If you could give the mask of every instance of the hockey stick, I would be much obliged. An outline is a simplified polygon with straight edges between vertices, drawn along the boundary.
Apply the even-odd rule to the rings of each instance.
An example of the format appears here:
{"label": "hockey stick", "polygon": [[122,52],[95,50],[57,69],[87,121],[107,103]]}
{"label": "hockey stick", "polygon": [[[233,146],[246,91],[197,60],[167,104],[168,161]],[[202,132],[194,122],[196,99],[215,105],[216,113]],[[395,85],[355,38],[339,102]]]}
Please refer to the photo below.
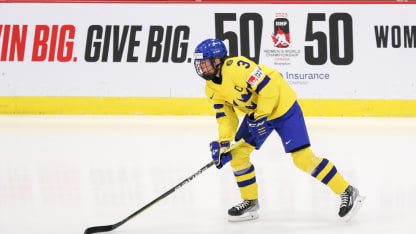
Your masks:
{"label": "hockey stick", "polygon": [[[87,228],[84,232],[84,234],[89,234],[101,232],[106,232],[111,231],[117,228],[133,218],[141,213],[150,207],[166,197],[182,187],[183,186],[191,181],[196,177],[202,173],[213,165],[214,165],[214,161],[211,161],[192,175],[187,178],[180,183],[163,194],[146,205],[129,216],[121,221],[117,223],[110,225],[100,226],[96,226]],[[225,154],[233,149],[238,145],[242,144],[245,140],[241,140],[231,147],[231,148],[224,152]]]}

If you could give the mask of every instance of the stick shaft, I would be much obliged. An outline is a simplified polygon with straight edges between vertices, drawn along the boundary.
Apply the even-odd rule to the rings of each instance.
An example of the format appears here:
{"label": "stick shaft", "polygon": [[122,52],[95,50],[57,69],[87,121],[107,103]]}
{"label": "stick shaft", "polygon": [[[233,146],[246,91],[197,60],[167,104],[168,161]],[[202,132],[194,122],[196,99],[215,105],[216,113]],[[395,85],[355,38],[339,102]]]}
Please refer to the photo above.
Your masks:
{"label": "stick shaft", "polygon": [[119,224],[117,227],[123,224],[141,213],[161,200],[165,198],[183,186],[191,181],[196,177],[212,166],[215,162],[211,161],[192,175],[187,178],[175,186],[146,205],[129,216],[117,224]]}
{"label": "stick shaft", "polygon": [[[211,161],[203,167],[193,174],[172,188],[149,203],[126,218],[119,222],[112,225],[100,226],[91,227],[87,228],[84,232],[84,234],[88,234],[102,232],[106,232],[111,231],[117,228],[133,218],[141,213],[158,202],[171,194],[182,187],[183,186],[191,181],[196,177],[202,173],[213,165],[214,165],[214,161]],[[230,151],[236,147],[244,143],[244,140],[240,140],[229,149],[223,153],[226,153]]]}
{"label": "stick shaft", "polygon": [[183,186],[191,181],[196,177],[202,173],[213,165],[214,165],[214,161],[211,161],[203,167],[193,174],[175,186],[149,203],[126,218],[119,222],[112,225],[100,226],[91,227],[87,228],[84,232],[84,234],[88,234],[102,232],[106,232],[111,231],[117,228],[133,218],[141,213],[158,202],[171,194],[182,187]]}

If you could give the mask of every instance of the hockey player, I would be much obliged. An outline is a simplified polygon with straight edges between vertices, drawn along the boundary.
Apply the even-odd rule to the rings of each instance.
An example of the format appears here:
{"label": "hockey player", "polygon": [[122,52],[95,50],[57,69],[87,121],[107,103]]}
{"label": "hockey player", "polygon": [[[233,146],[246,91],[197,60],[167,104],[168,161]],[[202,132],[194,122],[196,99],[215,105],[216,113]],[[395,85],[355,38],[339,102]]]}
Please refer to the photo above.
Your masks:
{"label": "hockey player", "polygon": [[[329,187],[333,192],[341,197],[341,203],[338,215],[347,220],[359,209],[364,198],[359,195],[358,189],[349,184],[341,175],[333,164],[328,159],[315,156],[310,147],[310,143],[302,111],[296,99],[296,94],[278,71],[263,65],[258,65],[254,62],[242,56],[238,57],[227,57],[227,50],[223,42],[217,39],[208,39],[203,41],[196,47],[194,55],[194,63],[197,74],[206,80],[205,92],[208,99],[212,104],[216,112],[216,117],[218,125],[219,139],[210,143],[211,154],[217,168],[221,168],[229,161],[231,166],[241,194],[242,202],[228,210],[229,221],[244,221],[258,218],[257,210],[259,209],[258,192],[254,167],[250,160],[250,155],[254,149],[259,149],[272,131],[276,130],[282,141],[286,153],[291,153],[295,165],[301,170],[309,174]],[[230,152],[223,155],[223,152],[230,147],[230,143],[233,139],[237,140],[244,139],[244,143],[235,148]],[[239,128],[238,127],[239,121],[234,109],[235,107],[246,114]]]}

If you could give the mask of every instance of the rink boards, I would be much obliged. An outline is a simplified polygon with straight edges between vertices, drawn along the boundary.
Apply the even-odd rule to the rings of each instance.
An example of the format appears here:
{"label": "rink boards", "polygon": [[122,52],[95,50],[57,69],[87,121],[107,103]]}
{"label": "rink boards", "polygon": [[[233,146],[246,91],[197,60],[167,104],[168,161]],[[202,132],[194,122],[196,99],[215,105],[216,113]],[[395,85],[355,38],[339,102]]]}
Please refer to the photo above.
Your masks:
{"label": "rink boards", "polygon": [[204,81],[196,75],[192,59],[195,46],[205,38],[214,37],[223,40],[228,47],[230,56],[243,55],[257,62],[277,69],[296,92],[307,116],[416,116],[416,82],[414,76],[414,51],[416,47],[416,26],[413,21],[416,4],[401,2],[358,3],[346,2],[290,4],[274,1],[269,4],[250,2],[243,4],[193,2],[189,3],[185,1],[168,4],[135,2],[111,3],[96,1],[88,3],[41,1],[37,3],[0,3],[0,114],[95,114],[140,115],[144,114],[169,115],[212,115],[213,110],[204,98]]}

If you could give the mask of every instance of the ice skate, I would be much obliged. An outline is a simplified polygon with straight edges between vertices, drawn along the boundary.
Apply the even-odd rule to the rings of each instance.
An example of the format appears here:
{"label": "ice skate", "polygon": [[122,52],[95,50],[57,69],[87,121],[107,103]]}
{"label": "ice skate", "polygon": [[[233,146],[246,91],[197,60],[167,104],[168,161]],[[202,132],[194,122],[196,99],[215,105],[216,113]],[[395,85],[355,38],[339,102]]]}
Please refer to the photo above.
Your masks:
{"label": "ice skate", "polygon": [[341,218],[347,222],[352,219],[352,218],[357,212],[361,207],[365,199],[365,197],[364,196],[360,196],[359,191],[358,189],[350,185],[349,185],[345,191],[340,195],[341,199],[341,203],[339,213],[338,213]]}
{"label": "ice skate", "polygon": [[258,198],[254,200],[244,200],[244,201],[228,210],[229,218],[227,219],[231,222],[237,222],[251,220],[257,219],[259,217],[257,211],[259,208]]}

